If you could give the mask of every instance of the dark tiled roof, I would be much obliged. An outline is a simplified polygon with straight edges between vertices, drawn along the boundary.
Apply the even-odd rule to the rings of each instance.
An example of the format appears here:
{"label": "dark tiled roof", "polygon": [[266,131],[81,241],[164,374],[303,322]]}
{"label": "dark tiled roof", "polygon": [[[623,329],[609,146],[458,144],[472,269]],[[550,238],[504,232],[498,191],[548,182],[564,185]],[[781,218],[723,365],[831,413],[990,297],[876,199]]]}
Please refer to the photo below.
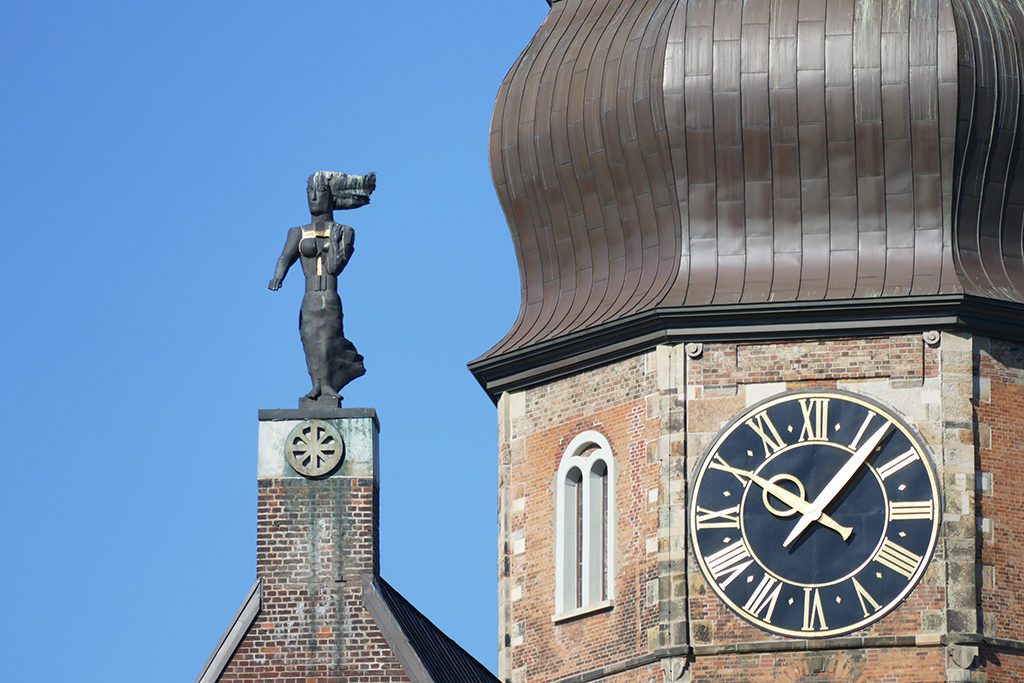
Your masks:
{"label": "dark tiled roof", "polygon": [[[440,683],[499,683],[499,679],[444,633],[383,579],[378,577],[376,582],[367,582],[364,600],[392,647],[414,681],[425,679]],[[416,662],[407,661],[410,648],[414,654]],[[380,606],[386,606],[388,614],[381,614]],[[393,631],[396,625],[401,634]]]}

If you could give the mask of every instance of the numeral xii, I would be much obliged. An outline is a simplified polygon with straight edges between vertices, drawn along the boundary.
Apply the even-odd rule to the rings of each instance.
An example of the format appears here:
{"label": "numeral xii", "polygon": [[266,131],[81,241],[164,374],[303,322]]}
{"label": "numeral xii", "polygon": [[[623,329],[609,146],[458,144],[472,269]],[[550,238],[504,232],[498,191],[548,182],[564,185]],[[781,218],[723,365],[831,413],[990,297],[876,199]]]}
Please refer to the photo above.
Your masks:
{"label": "numeral xii", "polygon": [[799,441],[828,441],[828,416],[829,398],[811,398],[799,400],[804,423],[800,434]]}

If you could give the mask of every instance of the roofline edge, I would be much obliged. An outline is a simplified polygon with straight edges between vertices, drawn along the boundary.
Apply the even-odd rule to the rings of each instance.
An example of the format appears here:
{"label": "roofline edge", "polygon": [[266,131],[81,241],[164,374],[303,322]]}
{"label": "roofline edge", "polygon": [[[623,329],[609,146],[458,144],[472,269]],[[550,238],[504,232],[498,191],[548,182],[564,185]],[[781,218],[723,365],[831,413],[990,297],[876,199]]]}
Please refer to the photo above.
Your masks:
{"label": "roofline edge", "polygon": [[195,683],[214,683],[219,680],[243,639],[262,610],[262,590],[263,582],[262,578],[258,578],[253,586],[197,678]]}
{"label": "roofline edge", "polygon": [[420,657],[390,610],[384,599],[376,576],[368,575],[363,580],[363,604],[376,623],[381,633],[412,683],[435,683]]}
{"label": "roofline edge", "polygon": [[912,296],[862,300],[806,301],[668,308],[657,309],[488,358],[486,354],[467,364],[470,371],[495,404],[502,393],[534,386],[629,357],[667,343],[731,341],[739,340],[755,342],[893,334],[930,330],[967,330],[995,337],[1024,342],[1024,304],[960,294],[919,297]]}

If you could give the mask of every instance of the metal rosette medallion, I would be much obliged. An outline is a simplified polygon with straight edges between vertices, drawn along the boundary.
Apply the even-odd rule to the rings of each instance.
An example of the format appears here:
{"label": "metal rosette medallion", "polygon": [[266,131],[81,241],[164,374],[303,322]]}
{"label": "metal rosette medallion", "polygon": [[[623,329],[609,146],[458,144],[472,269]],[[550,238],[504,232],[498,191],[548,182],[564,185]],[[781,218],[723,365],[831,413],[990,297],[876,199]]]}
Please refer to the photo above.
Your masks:
{"label": "metal rosette medallion", "polygon": [[339,467],[344,457],[345,445],[342,436],[334,426],[321,420],[307,420],[297,425],[288,435],[285,442],[285,455],[290,466],[300,475],[310,478],[320,478],[330,475]]}

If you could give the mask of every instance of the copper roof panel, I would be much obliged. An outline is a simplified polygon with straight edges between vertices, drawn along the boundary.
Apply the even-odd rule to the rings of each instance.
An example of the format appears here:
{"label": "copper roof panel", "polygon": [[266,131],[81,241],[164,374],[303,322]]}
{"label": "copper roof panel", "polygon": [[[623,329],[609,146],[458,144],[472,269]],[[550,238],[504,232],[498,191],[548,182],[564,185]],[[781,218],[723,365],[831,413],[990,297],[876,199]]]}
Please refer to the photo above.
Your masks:
{"label": "copper roof panel", "polygon": [[495,185],[511,229],[522,278],[523,305],[512,329],[480,362],[653,311],[698,306],[961,294],[1024,303],[1024,124],[1024,0],[900,0],[887,3],[711,0],[565,0],[555,3],[542,27],[504,79],[495,104],[490,156]]}

